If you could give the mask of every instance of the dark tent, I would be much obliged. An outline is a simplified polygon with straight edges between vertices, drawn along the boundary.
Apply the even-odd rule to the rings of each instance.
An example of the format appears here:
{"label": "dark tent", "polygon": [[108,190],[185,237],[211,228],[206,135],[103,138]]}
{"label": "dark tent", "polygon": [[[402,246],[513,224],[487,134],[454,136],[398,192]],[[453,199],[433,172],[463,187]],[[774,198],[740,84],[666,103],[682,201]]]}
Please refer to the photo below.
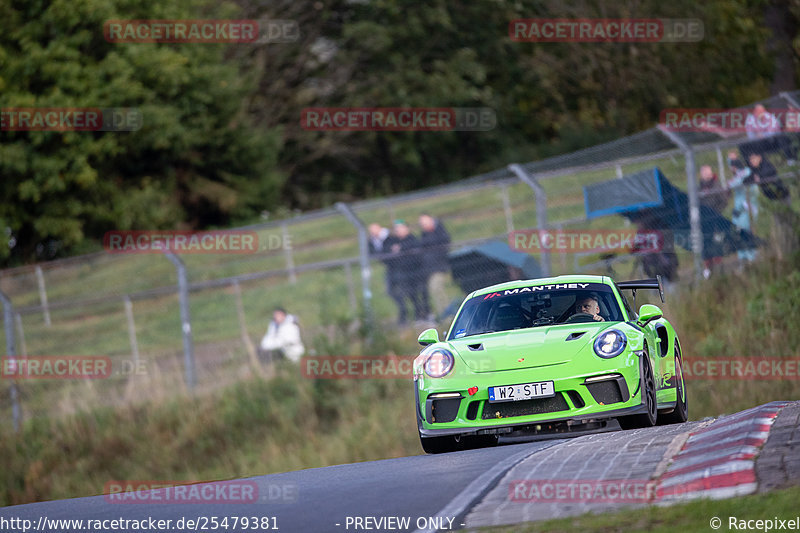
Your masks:
{"label": "dark tent", "polygon": [[[688,199],[687,194],[673,186],[657,167],[635,173],[622,178],[585,186],[584,195],[586,215],[589,219],[611,214],[621,214],[643,230],[658,230],[673,236],[669,244],[676,244],[691,251]],[[750,231],[740,231],[733,223],[711,207],[700,204],[701,229],[703,238],[703,254],[705,258],[725,256],[740,249],[748,249],[757,246],[757,239]]]}
{"label": "dark tent", "polygon": [[497,241],[491,241],[481,245],[464,248],[450,253],[449,257],[453,278],[460,287],[466,293],[495,284],[518,279],[529,279],[541,277],[541,269],[535,258],[527,254],[511,249],[507,242]]}

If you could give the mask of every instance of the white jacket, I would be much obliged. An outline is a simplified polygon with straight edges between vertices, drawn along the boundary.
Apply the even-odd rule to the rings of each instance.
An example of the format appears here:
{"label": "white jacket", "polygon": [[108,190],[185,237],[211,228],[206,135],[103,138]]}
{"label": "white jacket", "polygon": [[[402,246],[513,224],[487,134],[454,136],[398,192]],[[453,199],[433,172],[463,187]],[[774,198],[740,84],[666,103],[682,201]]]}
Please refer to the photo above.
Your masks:
{"label": "white jacket", "polygon": [[263,350],[281,350],[287,358],[294,362],[298,362],[305,351],[300,335],[300,332],[295,315],[287,315],[283,322],[279,326],[275,321],[271,321],[265,334],[261,341],[260,345]]}

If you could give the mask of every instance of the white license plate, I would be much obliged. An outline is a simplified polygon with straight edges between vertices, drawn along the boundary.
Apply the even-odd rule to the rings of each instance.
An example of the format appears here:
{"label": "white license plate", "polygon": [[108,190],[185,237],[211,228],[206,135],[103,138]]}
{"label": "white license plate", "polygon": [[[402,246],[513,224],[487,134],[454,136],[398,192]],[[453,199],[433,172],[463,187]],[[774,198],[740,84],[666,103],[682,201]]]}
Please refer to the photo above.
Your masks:
{"label": "white license plate", "polygon": [[543,398],[555,396],[554,385],[554,381],[546,381],[542,382],[538,382],[504,386],[489,387],[489,402],[493,403],[524,400],[536,398]]}

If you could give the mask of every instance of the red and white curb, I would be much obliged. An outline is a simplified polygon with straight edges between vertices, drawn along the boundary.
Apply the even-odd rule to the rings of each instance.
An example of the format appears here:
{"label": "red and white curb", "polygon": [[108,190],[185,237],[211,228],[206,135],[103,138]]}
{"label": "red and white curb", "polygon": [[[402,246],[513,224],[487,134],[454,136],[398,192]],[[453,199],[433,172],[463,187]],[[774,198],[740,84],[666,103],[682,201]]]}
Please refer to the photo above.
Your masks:
{"label": "red and white curb", "polygon": [[654,503],[674,503],[678,501],[704,498],[719,499],[748,494],[756,492],[755,458],[769,436],[770,429],[779,412],[789,402],[772,402],[734,414],[721,417],[710,424],[690,434],[682,448],[672,459],[664,474],[659,477],[655,493]]}

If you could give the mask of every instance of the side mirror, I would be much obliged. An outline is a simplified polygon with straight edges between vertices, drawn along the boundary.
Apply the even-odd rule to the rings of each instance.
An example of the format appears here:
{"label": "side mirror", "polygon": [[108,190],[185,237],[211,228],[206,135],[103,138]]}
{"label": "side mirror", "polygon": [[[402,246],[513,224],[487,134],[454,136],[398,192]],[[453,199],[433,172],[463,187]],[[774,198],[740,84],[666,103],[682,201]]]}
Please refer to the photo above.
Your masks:
{"label": "side mirror", "polygon": [[419,335],[418,340],[419,344],[423,346],[427,346],[439,342],[439,334],[435,328],[431,328],[424,331]]}
{"label": "side mirror", "polygon": [[638,324],[643,327],[651,321],[661,318],[664,315],[660,308],[654,305],[650,304],[645,304],[640,307],[639,313]]}

